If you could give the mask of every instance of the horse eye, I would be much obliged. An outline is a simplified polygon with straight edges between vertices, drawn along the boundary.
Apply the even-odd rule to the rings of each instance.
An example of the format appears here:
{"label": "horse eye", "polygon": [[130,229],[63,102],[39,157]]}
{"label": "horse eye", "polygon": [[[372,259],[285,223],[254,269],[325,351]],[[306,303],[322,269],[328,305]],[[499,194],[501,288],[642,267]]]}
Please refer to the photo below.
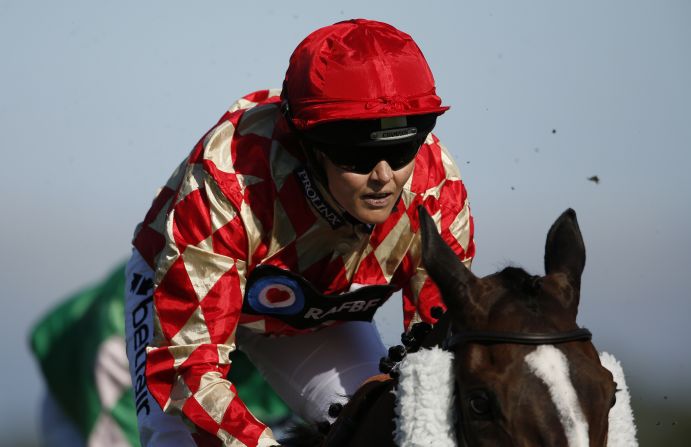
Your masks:
{"label": "horse eye", "polygon": [[487,393],[483,391],[475,391],[470,394],[468,398],[468,402],[470,410],[477,416],[486,416],[490,414],[492,405],[489,397]]}

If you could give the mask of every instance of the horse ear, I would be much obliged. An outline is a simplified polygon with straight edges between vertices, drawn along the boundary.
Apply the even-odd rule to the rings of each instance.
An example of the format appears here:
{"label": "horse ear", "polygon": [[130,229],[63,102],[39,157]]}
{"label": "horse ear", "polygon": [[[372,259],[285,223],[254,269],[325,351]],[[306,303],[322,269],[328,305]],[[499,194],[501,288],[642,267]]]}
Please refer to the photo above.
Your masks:
{"label": "horse ear", "polygon": [[565,273],[568,275],[573,285],[580,289],[580,280],[585,264],[585,245],[578,224],[575,211],[569,208],[561,214],[551,227],[547,236],[545,252],[545,268],[546,274],[558,272]]}
{"label": "horse ear", "polygon": [[476,278],[441,237],[432,218],[423,206],[418,206],[418,213],[421,227],[422,243],[422,263],[431,279],[435,282],[439,289],[446,305],[453,313],[462,313],[461,307],[463,303],[470,299],[468,291],[470,285],[475,282]]}

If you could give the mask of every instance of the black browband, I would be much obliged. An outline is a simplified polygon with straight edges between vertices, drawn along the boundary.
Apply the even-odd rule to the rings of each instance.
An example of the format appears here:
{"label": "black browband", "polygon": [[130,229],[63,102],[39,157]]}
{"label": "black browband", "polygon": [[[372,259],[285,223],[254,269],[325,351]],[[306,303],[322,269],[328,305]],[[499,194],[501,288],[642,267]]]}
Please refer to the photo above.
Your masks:
{"label": "black browband", "polygon": [[553,333],[525,333],[509,332],[487,331],[462,331],[454,334],[444,340],[442,347],[447,350],[452,348],[462,343],[473,343],[496,344],[504,343],[513,344],[539,345],[546,344],[557,344],[575,341],[588,341],[592,339],[592,334],[587,328],[581,328],[570,331]]}

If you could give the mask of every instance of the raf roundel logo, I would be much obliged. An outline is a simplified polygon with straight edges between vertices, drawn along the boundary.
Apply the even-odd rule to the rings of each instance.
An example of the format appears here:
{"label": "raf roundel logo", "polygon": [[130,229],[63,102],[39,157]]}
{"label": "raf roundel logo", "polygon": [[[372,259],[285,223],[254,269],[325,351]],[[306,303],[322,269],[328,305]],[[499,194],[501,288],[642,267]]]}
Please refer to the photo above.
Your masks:
{"label": "raf roundel logo", "polygon": [[304,295],[298,283],[293,279],[286,277],[265,277],[256,281],[247,292],[246,297],[250,306],[257,312],[264,314],[295,315],[303,309],[305,300]]}
{"label": "raf roundel logo", "polygon": [[295,303],[295,294],[291,288],[280,284],[276,284],[272,285],[270,284],[261,289],[258,296],[259,301],[264,307],[282,308],[289,307]]}

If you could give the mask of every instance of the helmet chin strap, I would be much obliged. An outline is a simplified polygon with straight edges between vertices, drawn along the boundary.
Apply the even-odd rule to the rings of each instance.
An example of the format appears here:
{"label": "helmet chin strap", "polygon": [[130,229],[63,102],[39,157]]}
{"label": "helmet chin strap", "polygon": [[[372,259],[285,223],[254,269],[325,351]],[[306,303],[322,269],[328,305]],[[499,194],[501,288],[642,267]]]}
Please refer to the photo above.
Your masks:
{"label": "helmet chin strap", "polygon": [[307,139],[303,137],[302,132],[294,125],[288,101],[284,99],[281,104],[280,110],[283,117],[291,130],[298,138],[299,143],[307,161],[306,167],[310,175],[316,180],[331,194],[328,187],[328,180],[323,165],[323,161],[319,158],[324,156],[315,150],[313,146]]}
{"label": "helmet chin strap", "polygon": [[324,166],[324,155],[315,149],[307,140],[300,138],[300,144],[307,161],[307,168],[311,175],[331,194],[329,190],[328,179]]}

